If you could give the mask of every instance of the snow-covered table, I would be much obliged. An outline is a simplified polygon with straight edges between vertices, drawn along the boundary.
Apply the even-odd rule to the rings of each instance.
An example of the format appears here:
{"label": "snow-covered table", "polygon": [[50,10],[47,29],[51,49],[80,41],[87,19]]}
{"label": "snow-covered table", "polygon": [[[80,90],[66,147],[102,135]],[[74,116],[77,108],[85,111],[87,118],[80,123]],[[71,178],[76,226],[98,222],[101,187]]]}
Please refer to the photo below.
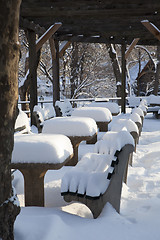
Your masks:
{"label": "snow-covered table", "polygon": [[86,106],[91,107],[103,107],[109,109],[113,117],[114,116],[115,116],[119,114],[120,113],[120,109],[118,104],[117,103],[109,102],[93,102],[89,104]]}
{"label": "snow-covered table", "polygon": [[110,111],[110,110],[104,107],[80,107],[82,108],[77,108],[72,112],[72,116],[86,117],[90,117],[94,119],[95,120],[100,132],[104,132],[108,131],[108,125],[111,121],[112,119],[112,115]]}
{"label": "snow-covered table", "polygon": [[25,201],[25,206],[44,206],[44,177],[47,170],[51,169],[55,170],[60,168],[64,165],[69,161],[73,154],[73,150],[72,145],[70,141],[66,136],[58,134],[51,134],[49,138],[47,134],[22,134],[14,137],[14,147],[12,155],[11,168],[20,170],[24,177]]}
{"label": "snow-covered table", "polygon": [[68,161],[66,165],[73,166],[77,164],[78,160],[78,147],[81,141],[87,141],[91,139],[96,135],[97,135],[97,127],[96,123],[93,118],[83,117],[76,117],[73,116],[69,117],[58,117],[48,120],[45,121],[43,126],[42,133],[53,134],[63,134],[67,136],[71,141],[73,146],[73,150],[74,154],[70,161]]}

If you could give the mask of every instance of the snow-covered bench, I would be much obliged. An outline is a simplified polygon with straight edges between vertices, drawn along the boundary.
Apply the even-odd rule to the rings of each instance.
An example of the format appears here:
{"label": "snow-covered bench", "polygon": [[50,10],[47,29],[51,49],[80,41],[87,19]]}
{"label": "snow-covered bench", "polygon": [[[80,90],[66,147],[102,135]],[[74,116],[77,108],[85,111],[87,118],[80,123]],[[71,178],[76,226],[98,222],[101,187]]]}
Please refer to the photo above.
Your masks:
{"label": "snow-covered bench", "polygon": [[150,95],[149,98],[149,103],[148,112],[152,112],[158,120],[160,117],[160,96]]}
{"label": "snow-covered bench", "polygon": [[83,117],[78,117],[72,116],[70,117],[56,117],[52,119],[44,121],[44,127],[43,125],[42,133],[53,134],[63,134],[67,136],[71,140],[73,147],[74,154],[72,158],[66,165],[70,165],[73,166],[77,164],[78,160],[78,148],[81,141],[87,141],[91,139],[97,135],[97,127],[96,123],[93,118]]}
{"label": "snow-covered bench", "polygon": [[26,113],[24,112],[20,109],[19,108],[19,112],[15,123],[15,131],[14,129],[15,134],[20,133],[30,133],[31,131],[30,126],[29,119]]}
{"label": "snow-covered bench", "polygon": [[39,133],[43,132],[42,131],[44,121],[52,118],[56,117],[56,113],[54,108],[53,106],[48,104],[48,106],[43,106],[43,108],[37,105],[34,106],[33,115],[33,122],[32,124],[36,126],[38,130]]}
{"label": "snow-covered bench", "polygon": [[[135,121],[136,126],[137,125],[139,132],[139,136],[141,136],[142,128],[142,120],[139,114],[135,112],[133,113],[131,113],[129,117],[134,123]],[[137,143],[138,143],[139,139],[138,139]]]}
{"label": "snow-covered bench", "polygon": [[136,109],[135,107],[132,111],[132,113],[136,113],[140,116],[142,123],[142,128],[143,126],[144,117],[144,113],[142,109],[143,108],[138,107]]}
{"label": "snow-covered bench", "polygon": [[125,130],[118,132],[106,132],[106,139],[98,141],[95,145],[95,153],[89,153],[83,156],[76,166],[67,172],[62,179],[61,190],[61,194],[66,202],[77,201],[83,203],[90,209],[92,213],[94,218],[97,218],[100,214],[105,204],[108,202],[115,208],[118,213],[120,210],[120,203],[122,186],[123,180],[127,165],[130,153],[134,151],[134,141],[131,135]]}
{"label": "snow-covered bench", "polygon": [[53,134],[49,137],[45,134],[23,134],[19,135],[14,135],[14,147],[12,155],[11,168],[14,169],[18,169],[23,174],[24,178],[25,200],[25,206],[44,206],[44,177],[47,170],[52,169],[59,169],[69,161],[73,154],[73,150],[72,145],[70,141],[66,136],[58,134]]}
{"label": "snow-covered bench", "polygon": [[[116,131],[118,132],[124,128],[126,128],[129,133],[130,133],[134,140],[135,146],[134,150],[136,153],[136,146],[138,142],[139,138],[139,130],[135,122],[134,122],[130,119],[117,119],[117,121],[115,121],[111,128],[111,131]],[[130,154],[129,164],[132,166],[133,157],[133,153]],[[105,139],[105,135],[104,134],[103,139]]]}

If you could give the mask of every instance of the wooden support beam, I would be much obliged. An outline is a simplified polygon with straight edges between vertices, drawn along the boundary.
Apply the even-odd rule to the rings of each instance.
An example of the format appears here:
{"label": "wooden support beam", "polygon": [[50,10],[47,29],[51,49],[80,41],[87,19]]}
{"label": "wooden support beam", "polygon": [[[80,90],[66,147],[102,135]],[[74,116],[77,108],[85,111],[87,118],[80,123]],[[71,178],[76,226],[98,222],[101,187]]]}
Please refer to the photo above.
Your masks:
{"label": "wooden support beam", "polygon": [[121,48],[122,60],[122,82],[121,97],[121,111],[122,113],[126,113],[126,63],[125,56],[126,44],[122,44]]}
{"label": "wooden support beam", "polygon": [[140,38],[135,38],[132,42],[128,48],[125,53],[125,58],[126,60],[133,49],[136,45]]}
{"label": "wooden support beam", "polygon": [[38,51],[47,40],[61,27],[62,23],[56,23],[50,27],[36,42],[36,51]]}
{"label": "wooden support beam", "polygon": [[65,50],[70,46],[71,42],[67,41],[63,41],[60,46],[59,49],[59,57],[62,57],[63,55]]}
{"label": "wooden support beam", "polygon": [[153,24],[147,20],[144,20],[140,22],[155,36],[160,42],[160,30]]}
{"label": "wooden support beam", "polygon": [[54,40],[53,38],[50,38],[49,42],[50,42],[51,53],[52,59],[52,67],[53,83],[53,105],[55,108],[55,102],[58,100],[60,100],[60,91],[59,74],[59,44],[58,40]]}
{"label": "wooden support beam", "polygon": [[29,71],[30,89],[30,103],[31,121],[31,126],[33,122],[33,109],[36,104],[37,106],[37,66],[36,62],[37,58],[36,47],[36,33],[33,31],[28,31],[28,35],[29,49]]}

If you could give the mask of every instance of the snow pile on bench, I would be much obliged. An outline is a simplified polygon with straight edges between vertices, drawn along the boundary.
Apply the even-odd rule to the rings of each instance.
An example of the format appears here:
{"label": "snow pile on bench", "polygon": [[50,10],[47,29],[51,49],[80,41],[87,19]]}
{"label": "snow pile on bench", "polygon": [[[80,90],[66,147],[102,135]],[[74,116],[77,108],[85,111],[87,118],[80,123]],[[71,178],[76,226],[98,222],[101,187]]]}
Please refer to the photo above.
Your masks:
{"label": "snow pile on bench", "polygon": [[56,116],[56,115],[54,107],[52,105],[48,104],[47,106],[43,106],[43,108],[39,107],[41,106],[35,105],[34,108],[33,112],[37,112],[39,115],[39,120],[40,118],[41,122],[45,122],[43,121],[54,117]]}
{"label": "snow pile on bench", "polygon": [[61,163],[73,153],[73,150],[72,145],[68,137],[58,134],[53,134],[48,137],[48,135],[46,134],[29,134],[25,135],[16,135],[14,138],[14,147],[12,155],[12,163]]}
{"label": "snow pile on bench", "polygon": [[144,114],[142,109],[139,107],[135,108],[132,110],[132,113],[136,113],[140,115],[140,117],[143,117],[144,119]]}
{"label": "snow pile on bench", "polygon": [[31,131],[29,122],[29,118],[28,118],[27,114],[20,109],[19,108],[19,113],[16,120],[15,125],[15,131],[21,131],[21,133],[27,133],[25,132],[29,133]]}
{"label": "snow pile on bench", "polygon": [[47,119],[44,123],[43,129],[43,133],[60,133],[69,136],[90,136],[94,135],[97,131],[97,127],[96,123],[93,118],[81,117],[81,118],[72,116],[74,117],[58,117],[48,120]]}
{"label": "snow pile on bench", "polygon": [[135,112],[134,112],[130,114],[130,119],[134,122],[136,123],[137,122],[141,124],[142,126],[142,121],[139,114]]}
{"label": "snow pile on bench", "polygon": [[72,112],[72,116],[89,117],[93,118],[96,122],[110,122],[112,119],[112,115],[109,109],[102,107],[80,107],[82,108],[77,108]]}
{"label": "snow pile on bench", "polygon": [[132,137],[126,130],[123,130],[119,132],[107,132],[105,135],[105,140],[98,141],[95,145],[94,153],[89,153],[85,154],[75,167],[74,167],[67,172],[62,179],[61,190],[62,195],[68,192],[75,193],[82,195],[86,194],[87,196],[94,197],[98,197],[105,192],[109,184],[110,179],[114,171],[114,166],[116,163],[117,158],[116,153],[122,149],[126,144],[130,144],[134,146],[134,141]]}
{"label": "snow pile on bench", "polygon": [[111,131],[118,131],[116,132],[121,131],[124,127],[128,130],[127,131],[131,133],[132,132],[137,132],[135,133],[139,134],[139,131],[137,126],[134,121],[133,121],[130,119],[119,119],[115,121],[114,120],[114,124],[112,124],[111,129]]}
{"label": "snow pile on bench", "polygon": [[115,115],[119,114],[120,110],[119,109],[119,105],[117,103],[109,102],[93,102],[91,103],[86,106],[91,107],[103,107],[109,109],[112,114],[114,115],[115,113]]}

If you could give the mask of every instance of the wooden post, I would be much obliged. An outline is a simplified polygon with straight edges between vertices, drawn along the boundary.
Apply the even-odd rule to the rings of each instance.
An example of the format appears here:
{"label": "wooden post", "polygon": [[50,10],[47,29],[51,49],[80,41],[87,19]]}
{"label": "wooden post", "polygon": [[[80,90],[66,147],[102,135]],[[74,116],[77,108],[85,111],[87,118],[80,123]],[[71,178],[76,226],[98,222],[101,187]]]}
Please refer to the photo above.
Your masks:
{"label": "wooden post", "polygon": [[53,105],[55,108],[55,102],[58,100],[60,100],[60,92],[59,75],[59,45],[58,40],[53,40],[53,38],[52,38],[48,41],[50,41],[50,45],[52,58],[52,66],[53,82]]}
{"label": "wooden post", "polygon": [[160,76],[160,45],[158,45],[157,48],[157,63],[155,77],[154,89],[153,93],[154,95],[158,95],[159,82]]}
{"label": "wooden post", "polygon": [[37,57],[36,48],[36,35],[34,31],[30,31],[29,29],[28,33],[29,49],[29,70],[30,88],[30,104],[31,120],[31,124],[32,126],[33,118],[33,109],[36,104],[37,106],[37,70],[36,61]]}
{"label": "wooden post", "polygon": [[126,107],[125,109],[126,103],[126,63],[125,56],[126,44],[122,44],[121,48],[122,60],[122,82],[121,97],[121,111],[122,113],[126,113]]}

